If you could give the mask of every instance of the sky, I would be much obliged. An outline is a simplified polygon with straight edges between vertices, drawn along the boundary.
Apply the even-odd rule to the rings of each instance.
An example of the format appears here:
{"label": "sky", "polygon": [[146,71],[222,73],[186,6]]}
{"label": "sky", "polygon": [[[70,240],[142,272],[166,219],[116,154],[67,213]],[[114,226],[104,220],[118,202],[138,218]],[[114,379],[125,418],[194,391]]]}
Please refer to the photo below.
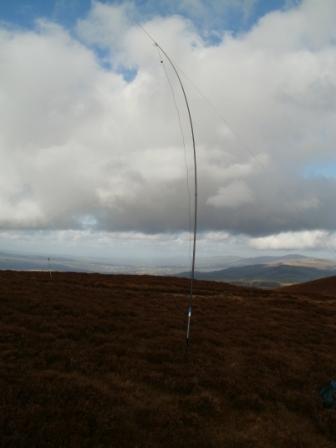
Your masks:
{"label": "sky", "polygon": [[333,258],[336,246],[336,213],[334,205],[336,194],[336,31],[335,27],[336,5],[335,0],[169,0],[100,1],[78,0],[14,0],[0,4],[0,250],[103,257],[113,260],[138,260],[139,264],[151,260],[177,259],[187,263],[191,252],[190,235],[193,204],[193,164],[191,138],[186,109],[176,77],[166,58],[154,47],[143,28],[162,46],[178,68],[190,102],[196,137],[199,187],[198,256],[203,257],[231,255],[246,256],[295,252]]}

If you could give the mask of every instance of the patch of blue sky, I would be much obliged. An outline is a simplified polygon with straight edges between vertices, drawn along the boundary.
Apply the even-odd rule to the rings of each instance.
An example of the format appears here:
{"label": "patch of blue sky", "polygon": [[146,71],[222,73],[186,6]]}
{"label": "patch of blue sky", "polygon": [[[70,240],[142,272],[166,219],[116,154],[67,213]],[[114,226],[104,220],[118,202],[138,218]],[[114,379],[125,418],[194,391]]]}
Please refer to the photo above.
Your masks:
{"label": "patch of blue sky", "polygon": [[93,49],[97,60],[100,66],[104,68],[106,70],[110,70],[114,67],[113,66],[111,59],[111,53],[110,49],[105,47],[95,46]]}
{"label": "patch of blue sky", "polygon": [[320,163],[310,164],[304,167],[303,172],[303,177],[308,178],[306,179],[315,178],[336,178],[336,159],[328,162]]}
{"label": "patch of blue sky", "polygon": [[[218,43],[223,32],[229,32],[233,34],[246,32],[264,15],[275,10],[282,10],[297,4],[302,0],[257,0],[253,1],[235,0],[195,0],[194,2],[177,0],[134,0],[135,9],[134,10],[135,18],[140,21],[145,21],[159,15],[164,17],[179,14],[192,21],[197,28],[210,44]],[[36,19],[45,18],[56,22],[68,28],[73,27],[77,20],[86,16],[94,2],[93,0],[12,0],[0,2],[0,21],[6,22],[27,28],[32,27]],[[101,3],[115,5],[123,4],[123,0],[99,0]]]}
{"label": "patch of blue sky", "polygon": [[284,11],[290,8],[296,7],[300,4],[302,0],[257,0],[255,4],[255,8],[253,8],[249,20],[250,25],[258,21],[260,18],[273,11]]}
{"label": "patch of blue sky", "polygon": [[[208,45],[216,45],[220,44],[225,33],[235,35],[246,32],[254,26],[262,16],[274,10],[283,10],[297,4],[302,0],[196,0],[192,1],[180,0],[134,0],[133,16],[130,20],[136,20],[140,22],[144,22],[156,16],[168,17],[174,15],[180,15],[191,21],[197,30]],[[75,26],[77,21],[86,17],[95,1],[99,1],[105,4],[118,5],[122,4],[123,0],[12,0],[0,2],[0,22],[4,22],[16,27],[27,28],[33,28],[37,19],[43,18],[57,23],[68,29],[71,35],[75,35]],[[100,48],[93,48],[101,66],[107,70],[111,69],[111,57],[106,54],[107,50]],[[119,71],[127,82],[132,81],[136,75],[136,69],[121,67]]]}
{"label": "patch of blue sky", "polygon": [[[225,31],[230,33],[235,36],[241,34],[243,34],[249,31],[258,23],[261,18],[270,13],[278,11],[284,11],[300,4],[302,0],[257,0],[249,2],[245,1],[246,5],[251,4],[249,8],[245,7],[237,8],[232,7],[227,9],[225,13],[226,17],[219,15],[217,18],[216,28],[214,31],[221,32],[225,27]],[[232,5],[239,4],[238,2],[232,2]],[[243,1],[240,2],[243,6]]]}
{"label": "patch of blue sky", "polygon": [[132,82],[135,78],[137,76],[138,70],[135,68],[125,68],[123,67],[118,70],[118,71],[123,77],[126,82]]}
{"label": "patch of blue sky", "polygon": [[234,27],[233,31],[239,32],[243,32],[247,31],[251,28],[258,22],[260,18],[273,11],[282,10],[286,8],[287,2],[283,0],[258,0],[252,4],[255,6],[251,8],[248,13],[243,14],[242,19],[244,19],[236,24],[239,26]]}
{"label": "patch of blue sky", "polygon": [[0,21],[22,28],[33,28],[37,19],[46,19],[60,24],[67,28],[72,27],[79,18],[85,17],[90,8],[92,3],[91,0],[12,0],[8,1],[0,1]]}
{"label": "patch of blue sky", "polygon": [[137,76],[138,70],[136,67],[127,67],[122,65],[116,66],[113,63],[113,53],[111,53],[111,49],[106,47],[98,46],[91,47],[94,52],[95,56],[98,63],[104,70],[109,71],[113,70],[115,72],[121,75],[126,82],[132,82],[135,78]]}
{"label": "patch of blue sky", "polygon": [[169,1],[161,0],[134,0],[141,19],[149,19],[155,15],[159,15],[164,17],[176,14],[180,15],[191,21],[208,44],[215,45],[221,42],[224,33],[229,33],[235,35],[247,32],[258,22],[261,17],[273,11],[284,10],[298,5],[302,0],[199,0],[189,1],[173,0]]}

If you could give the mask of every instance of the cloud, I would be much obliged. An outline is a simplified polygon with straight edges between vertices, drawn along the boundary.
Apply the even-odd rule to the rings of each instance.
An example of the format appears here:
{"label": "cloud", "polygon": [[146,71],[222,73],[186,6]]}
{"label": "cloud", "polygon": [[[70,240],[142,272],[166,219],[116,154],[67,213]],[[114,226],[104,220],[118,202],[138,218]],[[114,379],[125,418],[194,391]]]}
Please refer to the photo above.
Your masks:
{"label": "cloud", "polygon": [[127,2],[116,5],[97,2],[93,2],[91,10],[86,18],[78,20],[76,27],[78,35],[82,37],[84,41],[88,42],[91,44],[116,48],[121,44],[123,40],[121,36],[129,30],[131,17],[135,15],[136,12],[134,4]]}
{"label": "cloud", "polygon": [[253,201],[253,195],[251,191],[245,183],[241,181],[235,181],[224,187],[220,187],[218,191],[215,195],[208,198],[207,203],[208,204],[218,208],[223,208],[227,207],[229,208],[242,206],[240,205],[244,204],[249,203]]}
{"label": "cloud", "polygon": [[[0,29],[0,113],[3,118],[0,123],[0,228],[5,229],[60,229],[153,233],[188,231],[189,225],[185,159],[189,167],[189,186],[193,185],[192,151],[186,111],[172,70],[165,61],[166,72],[173,87],[180,112],[186,147],[185,153],[170,89],[156,50],[140,28],[131,21],[137,14],[131,2],[116,6],[95,2],[87,17],[79,21],[72,33],[53,23],[40,21],[32,31]],[[335,158],[336,58],[335,31],[331,19],[336,11],[334,2],[327,0],[323,4],[306,0],[294,8],[266,15],[249,31],[236,36],[223,32],[223,39],[214,45],[205,40],[191,21],[179,16],[153,17],[143,25],[169,53],[181,71],[188,92],[196,133],[199,173],[199,230],[206,232],[228,232],[256,237],[303,231],[332,231],[335,227],[334,201],[336,190],[336,178],[310,178],[301,174],[306,167]],[[190,77],[216,106],[216,110],[193,88]],[[134,78],[126,81],[125,68],[134,70]],[[264,241],[256,238],[257,245]]]}
{"label": "cloud", "polygon": [[[24,253],[42,255],[47,257],[58,255],[73,257],[84,256],[86,261],[88,256],[113,262],[116,268],[121,265],[136,265],[140,267],[157,266],[174,266],[174,272],[190,270],[192,256],[192,236],[188,233],[180,232],[173,234],[162,233],[152,234],[137,232],[116,232],[87,230],[64,230],[22,231],[18,232],[12,231],[0,231],[0,244],[2,255],[7,251],[18,254]],[[222,245],[227,244],[234,251],[235,243],[235,238],[223,232],[212,232],[199,235],[197,243],[197,266],[209,268],[209,260],[212,266],[220,267],[223,256]],[[215,254],[216,260],[210,260]]]}
{"label": "cloud", "polygon": [[[178,15],[197,24],[198,30],[204,38],[210,39],[214,37],[219,37],[223,31],[223,27],[227,30],[231,30],[243,29],[246,24],[256,11],[258,4],[262,0],[159,0],[146,0],[146,2],[142,2],[139,8],[139,2],[133,1],[114,2],[109,4],[102,3],[98,1],[93,1],[91,11],[88,17],[79,22],[80,31],[95,37],[101,36],[99,29],[102,23],[102,18],[106,25],[104,28],[110,30],[112,36],[123,30],[127,22],[135,19],[140,22],[149,21],[158,16],[167,18]],[[93,25],[98,22],[98,27]],[[106,41],[105,37],[102,38]]]}
{"label": "cloud", "polygon": [[286,232],[275,235],[270,235],[265,237],[253,238],[249,241],[250,246],[255,248],[264,250],[268,249],[279,250],[290,250],[321,249],[336,249],[336,234],[329,232],[318,230],[314,231]]}

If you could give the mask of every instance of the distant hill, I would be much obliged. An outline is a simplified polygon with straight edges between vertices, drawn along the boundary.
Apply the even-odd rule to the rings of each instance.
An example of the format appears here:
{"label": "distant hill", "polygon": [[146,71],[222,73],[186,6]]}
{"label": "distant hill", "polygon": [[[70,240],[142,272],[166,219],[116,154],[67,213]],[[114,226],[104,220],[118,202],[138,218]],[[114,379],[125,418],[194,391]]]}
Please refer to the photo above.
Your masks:
{"label": "distant hill", "polygon": [[[248,258],[241,258],[232,256],[208,257],[201,257],[196,260],[196,278],[213,281],[224,281],[240,285],[268,288],[275,288],[295,283],[301,283],[325,277],[336,275],[336,261],[307,257],[297,254],[288,254],[279,256],[263,256]],[[174,275],[178,272],[184,271],[185,267],[174,266],[171,260],[167,260],[169,265],[165,266],[137,264],[135,260],[130,264],[118,264],[110,260],[98,259],[92,259],[88,257],[64,257],[50,255],[50,262],[47,256],[31,254],[25,254],[0,252],[0,270],[45,271],[51,270],[61,272],[114,273],[168,275]],[[190,277],[190,272],[183,272],[177,276],[184,277]]]}
{"label": "distant hill", "polygon": [[[335,268],[330,269],[322,268],[324,269],[309,266],[284,264],[258,264],[252,265],[228,268],[222,270],[207,272],[195,272],[196,279],[205,280],[222,281],[240,284],[250,285],[262,287],[275,287],[288,284],[301,283],[317,279],[336,275]],[[183,277],[189,277],[190,273],[186,272],[179,275]]]}
{"label": "distant hill", "polygon": [[1,252],[0,253],[0,270],[25,270],[30,271],[39,270],[43,271],[48,270],[63,271],[80,272],[89,270],[91,273],[92,269],[85,269],[85,266],[74,259],[61,257],[53,258],[48,263],[48,257],[35,255],[19,255]]}
{"label": "distant hill", "polygon": [[288,255],[274,256],[263,256],[242,258],[234,260],[228,265],[227,262],[220,267],[223,269],[230,267],[250,266],[255,265],[266,265],[270,266],[283,264],[289,266],[298,266],[313,267],[321,269],[331,269],[336,268],[336,261],[328,259],[324,259],[313,257],[309,257],[298,254],[286,254]]}
{"label": "distant hill", "polygon": [[93,273],[97,272],[102,273],[121,272],[125,272],[129,273],[136,270],[133,266],[118,265],[108,260],[107,261],[91,259],[88,257],[66,257],[54,256],[51,254],[49,262],[47,256],[31,254],[26,254],[26,255],[2,252],[0,252],[0,270],[34,271],[46,271],[48,270],[62,272],[80,272]]}
{"label": "distant hill", "polygon": [[280,288],[279,291],[283,292],[287,292],[297,294],[320,295],[330,297],[336,297],[336,276],[335,276],[315,280],[307,282],[300,284],[293,285]]}

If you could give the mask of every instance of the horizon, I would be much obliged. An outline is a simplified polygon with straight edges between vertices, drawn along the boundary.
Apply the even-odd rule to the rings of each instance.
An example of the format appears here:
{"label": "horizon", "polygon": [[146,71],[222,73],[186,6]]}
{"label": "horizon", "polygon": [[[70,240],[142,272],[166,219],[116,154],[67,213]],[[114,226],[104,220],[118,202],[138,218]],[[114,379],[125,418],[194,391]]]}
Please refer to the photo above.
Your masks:
{"label": "horizon", "polygon": [[[106,265],[123,267],[160,269],[161,268],[181,268],[184,266],[188,269],[190,264],[181,262],[174,257],[150,258],[146,260],[141,258],[135,259],[114,259],[110,256],[100,256],[74,255],[70,253],[49,253],[36,251],[23,251],[10,249],[6,250],[0,249],[0,258],[8,256],[10,257],[38,259],[43,259],[58,262],[62,260],[84,262],[101,264],[106,263]],[[220,270],[221,266],[225,269],[228,267],[234,266],[237,261],[251,261],[251,265],[259,264],[259,260],[279,260],[284,261],[297,260],[301,259],[332,262],[336,262],[336,257],[325,257],[313,255],[312,256],[306,255],[297,252],[287,253],[281,253],[275,252],[271,255],[263,253],[255,255],[245,256],[231,255],[233,254],[218,255],[214,257],[204,255],[199,257],[199,271],[205,271],[211,269]]]}

